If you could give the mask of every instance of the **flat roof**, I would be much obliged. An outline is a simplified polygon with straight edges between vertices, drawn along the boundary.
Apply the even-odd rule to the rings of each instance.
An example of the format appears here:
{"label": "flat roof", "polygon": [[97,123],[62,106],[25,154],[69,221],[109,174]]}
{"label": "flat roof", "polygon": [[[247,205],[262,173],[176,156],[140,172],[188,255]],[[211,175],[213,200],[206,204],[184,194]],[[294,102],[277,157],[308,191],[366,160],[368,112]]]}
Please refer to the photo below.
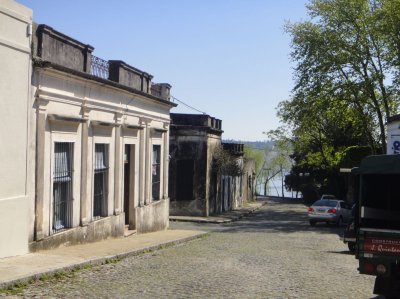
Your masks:
{"label": "flat roof", "polygon": [[360,167],[353,169],[352,172],[354,174],[400,174],[400,155],[373,155],[367,157],[361,161]]}

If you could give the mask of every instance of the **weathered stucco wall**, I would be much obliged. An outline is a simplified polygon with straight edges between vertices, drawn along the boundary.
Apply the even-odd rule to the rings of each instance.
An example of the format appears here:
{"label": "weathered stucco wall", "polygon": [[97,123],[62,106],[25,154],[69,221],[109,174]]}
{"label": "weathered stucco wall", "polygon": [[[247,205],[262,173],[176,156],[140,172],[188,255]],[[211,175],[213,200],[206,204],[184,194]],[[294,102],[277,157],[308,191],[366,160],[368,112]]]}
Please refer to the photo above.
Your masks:
{"label": "weathered stucco wall", "polygon": [[[221,121],[207,115],[177,114],[171,114],[170,149],[170,185],[169,189],[170,199],[170,215],[184,215],[207,216],[214,211],[214,207],[216,203],[218,191],[218,181],[217,174],[213,172],[213,155],[215,150],[221,143]],[[184,194],[184,198],[182,195],[182,189],[185,189]],[[188,188],[188,183],[193,184]],[[190,187],[193,189],[190,194]],[[185,167],[179,166],[185,164]]]}
{"label": "weathered stucco wall", "polygon": [[220,191],[220,178],[221,174],[216,171],[213,167],[213,161],[215,152],[217,148],[221,146],[221,137],[213,134],[209,134],[207,142],[207,170],[206,192],[208,200],[206,210],[207,208],[207,216],[210,214],[217,214],[221,212],[220,205],[221,200]]}
{"label": "weathered stucco wall", "polygon": [[[168,178],[164,170],[168,153],[167,132],[165,128],[169,122],[169,106],[157,105],[141,96],[133,99],[128,92],[103,85],[93,81],[81,80],[78,76],[64,75],[56,70],[37,67],[35,71],[33,80],[36,87],[36,109],[41,110],[36,119],[43,117],[46,125],[37,127],[43,137],[43,149],[38,156],[43,158],[42,178],[38,185],[43,191],[40,211],[43,240],[36,237],[40,249],[64,243],[73,244],[79,242],[103,239],[109,236],[122,236],[124,221],[120,222],[111,219],[122,213],[130,213],[129,222],[130,229],[135,229],[139,232],[149,232],[168,228],[168,211],[169,207],[166,186]],[[74,194],[72,227],[61,233],[52,233],[52,163],[54,142],[63,140],[74,143],[74,181],[73,190]],[[107,213],[104,219],[112,218],[103,222],[93,219],[93,196],[94,148],[96,143],[107,143],[109,160]],[[162,173],[160,187],[161,198],[159,202],[151,200],[151,157],[153,144],[161,144],[161,169]],[[124,211],[124,148],[126,144],[134,148],[130,181],[132,193],[128,210]],[[105,223],[104,234],[97,235],[99,223]],[[35,215],[31,213],[29,223],[36,223],[36,230],[40,229],[35,220]],[[146,117],[141,116],[138,111],[145,113]],[[124,106],[124,117],[120,112]],[[81,151],[86,147],[86,155]],[[35,236],[32,229],[32,240]],[[85,170],[81,169],[84,162]]]}
{"label": "weathered stucco wall", "polygon": [[152,76],[148,74],[128,65],[122,61],[114,60],[109,61],[110,66],[109,79],[119,83],[136,89],[145,92],[149,92],[150,80],[151,82]]}
{"label": "weathered stucco wall", "polygon": [[[174,131],[171,132],[170,143],[170,151],[171,155],[170,162],[170,185],[169,189],[171,201],[170,206],[170,211],[171,215],[204,215],[206,207],[206,191],[207,169],[207,135],[198,131],[196,136],[185,136],[193,133],[190,131],[183,131],[183,130],[178,133]],[[177,173],[178,163],[182,160],[193,160],[193,190],[191,198],[177,200],[177,189],[182,187],[177,179]],[[188,173],[187,175],[192,175]]]}
{"label": "weathered stucco wall", "polygon": [[137,233],[143,233],[151,232],[168,229],[169,225],[169,199],[164,199],[151,203],[151,204],[136,208],[137,226]]}
{"label": "weathered stucco wall", "polygon": [[92,46],[82,43],[61,33],[46,25],[42,24],[35,27],[34,52],[34,56],[39,57],[44,61],[50,61],[54,63],[77,71],[86,72],[90,72],[91,54],[94,49]]}
{"label": "weathered stucco wall", "polygon": [[37,242],[33,242],[29,244],[30,251],[34,251],[46,249],[56,248],[62,245],[67,246],[80,244],[88,242],[94,242],[114,237],[121,237],[124,233],[124,214],[120,214],[120,215],[103,218],[90,223],[86,226],[79,226],[43,239],[43,240]]}
{"label": "weathered stucco wall", "polygon": [[256,168],[256,164],[254,159],[246,158],[244,159],[243,174],[243,183],[242,181],[243,187],[243,202],[250,201],[255,199],[255,184]]}
{"label": "weathered stucco wall", "polygon": [[30,50],[32,18],[32,11],[12,0],[1,0],[0,5],[0,115],[1,122],[0,131],[1,140],[0,157],[0,258],[8,256],[24,254],[28,251],[28,211],[29,199],[27,190],[28,136],[28,115],[31,67]]}
{"label": "weathered stucco wall", "polygon": [[[90,47],[44,25],[37,29],[37,48],[32,79],[34,102],[31,106],[32,120],[31,126],[34,130],[30,142],[33,146],[34,155],[32,164],[36,170],[36,180],[30,183],[35,191],[36,195],[28,217],[30,226],[30,249],[52,248],[63,244],[74,244],[99,240],[106,238],[123,236],[125,227],[140,232],[154,231],[168,228],[168,151],[169,111],[175,104],[146,92],[132,88],[137,82],[124,72],[124,78],[136,82],[115,82],[90,74]],[[55,147],[68,145],[69,150],[67,154],[72,166],[67,186],[69,191],[60,195],[67,204],[56,210],[56,198],[53,191],[57,184],[54,168],[56,161]],[[159,153],[158,164],[159,195],[153,192],[154,164],[153,155],[156,147]],[[96,163],[104,163],[102,183],[95,184]],[[96,143],[105,149],[102,155],[96,154]],[[135,69],[124,63],[123,72]],[[142,82],[143,89],[148,89],[148,82]]]}

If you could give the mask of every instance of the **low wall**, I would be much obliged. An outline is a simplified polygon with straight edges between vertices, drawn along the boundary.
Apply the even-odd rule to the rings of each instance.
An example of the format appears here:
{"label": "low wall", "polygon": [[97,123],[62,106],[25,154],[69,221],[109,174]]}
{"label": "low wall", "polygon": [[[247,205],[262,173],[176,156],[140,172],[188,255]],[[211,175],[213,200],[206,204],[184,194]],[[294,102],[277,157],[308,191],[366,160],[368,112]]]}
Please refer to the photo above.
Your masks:
{"label": "low wall", "polygon": [[144,233],[158,231],[167,229],[169,226],[169,199],[162,199],[162,200],[154,202],[148,205],[141,207],[137,207],[136,210],[137,227],[136,228],[138,233]]}
{"label": "low wall", "polygon": [[205,201],[204,199],[202,200],[187,200],[175,201],[171,201],[170,206],[170,215],[173,216],[205,216]]}
{"label": "low wall", "polygon": [[124,235],[125,215],[123,212],[122,214],[114,216],[106,217],[90,223],[86,226],[82,226],[69,229],[63,232],[58,233],[48,237],[40,241],[30,243],[29,246],[30,251],[33,251],[56,248],[62,245],[66,246],[98,241],[113,237],[121,237]]}

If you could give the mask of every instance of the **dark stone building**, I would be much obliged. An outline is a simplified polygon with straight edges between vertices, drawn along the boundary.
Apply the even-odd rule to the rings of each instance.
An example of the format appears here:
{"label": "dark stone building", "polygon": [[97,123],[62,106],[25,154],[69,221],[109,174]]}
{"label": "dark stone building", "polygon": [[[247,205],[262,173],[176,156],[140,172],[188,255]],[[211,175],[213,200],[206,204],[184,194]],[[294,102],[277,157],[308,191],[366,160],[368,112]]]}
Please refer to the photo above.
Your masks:
{"label": "dark stone building", "polygon": [[[254,199],[254,187],[255,165],[254,160],[244,158],[244,145],[236,143],[221,143],[221,136],[223,132],[221,128],[221,120],[206,115],[184,114],[171,114],[170,141],[169,186],[170,208],[170,215],[176,215],[209,216],[241,207],[248,200]],[[235,165],[233,172],[221,166],[221,155]]]}
{"label": "dark stone building", "polygon": [[223,132],[221,128],[221,120],[215,118],[208,115],[182,114],[171,114],[170,138],[170,160],[169,169],[170,181],[169,185],[170,207],[170,215],[185,215],[208,216],[216,211],[218,203],[218,189],[219,179],[216,172],[213,168],[213,156],[215,149],[221,146],[221,136]]}

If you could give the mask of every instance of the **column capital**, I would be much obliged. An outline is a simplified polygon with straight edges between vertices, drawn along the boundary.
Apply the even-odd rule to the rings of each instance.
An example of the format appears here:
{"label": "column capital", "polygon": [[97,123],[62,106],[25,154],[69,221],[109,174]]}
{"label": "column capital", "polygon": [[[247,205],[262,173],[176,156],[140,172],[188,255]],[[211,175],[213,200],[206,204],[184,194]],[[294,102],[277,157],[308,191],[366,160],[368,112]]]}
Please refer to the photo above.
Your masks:
{"label": "column capital", "polygon": [[139,120],[139,124],[141,125],[145,125],[146,127],[149,126],[152,120],[151,118],[144,117],[140,117]]}
{"label": "column capital", "polygon": [[91,110],[88,106],[87,104],[87,100],[85,98],[83,102],[81,105],[81,114],[83,119],[87,120],[89,119],[89,115]]}
{"label": "column capital", "polygon": [[39,97],[39,98],[36,99],[37,107],[37,108],[39,112],[43,112],[47,111],[47,106],[49,102],[49,100],[45,99]]}
{"label": "column capital", "polygon": [[115,114],[114,119],[116,124],[122,124],[123,120],[124,114],[122,110],[122,109],[119,111],[115,112]]}

